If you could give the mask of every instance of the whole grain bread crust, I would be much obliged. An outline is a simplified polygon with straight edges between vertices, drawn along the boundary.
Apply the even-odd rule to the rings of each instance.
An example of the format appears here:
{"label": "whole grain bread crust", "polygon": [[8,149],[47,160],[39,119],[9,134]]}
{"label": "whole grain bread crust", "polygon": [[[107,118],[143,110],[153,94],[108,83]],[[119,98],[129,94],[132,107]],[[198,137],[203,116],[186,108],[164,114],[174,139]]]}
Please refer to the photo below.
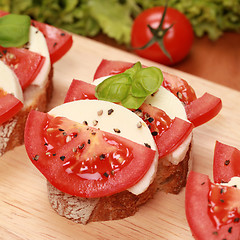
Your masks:
{"label": "whole grain bread crust", "polygon": [[155,179],[145,192],[139,195],[135,195],[128,191],[127,190],[110,196],[92,199],[73,196],[62,192],[47,182],[48,194],[50,204],[55,211],[60,215],[65,217],[75,222],[85,224],[89,222],[113,220],[122,219],[133,215],[138,211],[139,207],[153,197],[157,190],[164,191],[164,192],[177,194],[186,185],[186,181],[190,157],[191,145],[184,159],[177,166],[170,163],[166,164],[165,159],[160,159],[158,169],[157,175]]}
{"label": "whole grain bread crust", "polygon": [[4,123],[0,126],[0,156],[9,150],[13,149],[15,147],[23,144],[24,140],[24,130],[27,117],[29,113],[32,109],[35,109],[43,112],[47,110],[47,105],[50,100],[52,96],[53,86],[53,68],[52,66],[49,73],[48,78],[45,85],[41,87],[33,85],[30,85],[24,92],[24,107],[20,110],[21,111],[8,121]]}

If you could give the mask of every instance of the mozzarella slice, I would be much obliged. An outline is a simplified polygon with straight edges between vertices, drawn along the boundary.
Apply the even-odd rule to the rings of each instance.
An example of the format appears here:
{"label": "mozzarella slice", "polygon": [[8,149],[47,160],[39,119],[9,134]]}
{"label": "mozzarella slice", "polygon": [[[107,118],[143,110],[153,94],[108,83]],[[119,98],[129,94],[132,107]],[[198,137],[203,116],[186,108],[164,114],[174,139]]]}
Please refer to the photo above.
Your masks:
{"label": "mozzarella slice", "polygon": [[[67,118],[80,123],[87,122],[89,126],[92,126],[111,133],[116,134],[135,142],[143,145],[146,143],[150,145],[153,150],[156,150],[156,155],[153,163],[145,176],[134,186],[127,190],[131,192],[136,195],[140,194],[146,190],[151,183],[155,177],[157,169],[158,162],[158,158],[157,149],[155,142],[146,124],[137,115],[133,113],[129,110],[119,105],[109,102],[97,100],[80,100],[63,104],[52,109],[49,113],[50,115],[57,116],[67,117]],[[115,132],[116,128],[120,130],[120,134]],[[113,111],[109,116],[108,112],[113,110]],[[142,126],[141,128],[138,127],[140,122]]]}
{"label": "mozzarella slice", "polygon": [[6,92],[12,94],[18,99],[22,102],[23,102],[23,93],[18,79],[14,72],[2,61],[0,61],[0,73],[1,71],[0,78],[0,88],[1,88]]}
{"label": "mozzarella slice", "polygon": [[37,53],[45,57],[45,61],[39,73],[35,79],[32,83],[32,84],[40,86],[44,86],[45,83],[48,79],[48,75],[50,71],[51,65],[49,53],[48,48],[45,37],[44,36],[41,31],[40,31],[36,28],[32,26],[30,28],[29,44],[28,46],[30,51]]}
{"label": "mozzarella slice", "polygon": [[[161,86],[157,92],[155,94],[148,96],[145,102],[166,112],[166,113],[172,120],[176,117],[180,118],[186,121],[188,121],[185,109],[181,101],[173,94],[169,91],[163,87]],[[187,152],[192,139],[192,134],[190,134],[185,140],[178,148],[164,158],[173,164],[176,165],[184,159]],[[95,80],[92,84],[97,85],[110,76],[106,76]]]}

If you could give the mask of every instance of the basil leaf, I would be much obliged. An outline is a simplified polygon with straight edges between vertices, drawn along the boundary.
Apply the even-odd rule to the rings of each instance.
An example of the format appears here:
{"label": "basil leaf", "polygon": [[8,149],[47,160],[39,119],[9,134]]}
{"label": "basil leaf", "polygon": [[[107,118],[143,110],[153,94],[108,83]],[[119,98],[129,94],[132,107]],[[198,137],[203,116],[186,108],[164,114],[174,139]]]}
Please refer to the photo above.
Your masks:
{"label": "basil leaf", "polygon": [[127,69],[124,73],[129,75],[130,77],[134,77],[135,74],[142,69],[142,66],[140,62],[136,62],[138,63],[134,64],[131,68]]}
{"label": "basil leaf", "polygon": [[140,62],[137,62],[133,67],[127,70],[123,73],[118,74],[113,76],[106,79],[96,87],[95,91],[95,95],[98,99],[108,101],[115,102],[119,102],[125,107],[132,109],[136,109],[140,107],[143,103],[147,96],[152,94],[158,90],[163,81],[163,76],[161,70],[155,67],[143,68]]}
{"label": "basil leaf", "polygon": [[8,47],[20,47],[22,46],[29,41],[29,33],[31,21],[30,17],[26,15],[9,14],[4,16],[0,18],[0,45],[7,48]]}
{"label": "basil leaf", "polygon": [[146,68],[143,68],[135,74],[132,84],[132,95],[136,97],[145,97],[152,94],[158,90],[161,85],[163,81],[163,76],[161,70],[155,67],[150,67]]}
{"label": "basil leaf", "polygon": [[130,89],[131,83],[132,85],[131,78],[127,75],[129,74],[122,73],[110,77],[103,81],[103,82],[96,86],[95,93],[95,95],[98,99],[103,100],[114,102],[120,102],[125,98],[127,97]]}
{"label": "basil leaf", "polygon": [[138,98],[131,95],[128,95],[127,98],[126,98],[121,102],[122,106],[123,106],[130,109],[138,109],[144,102],[146,98],[147,97]]}

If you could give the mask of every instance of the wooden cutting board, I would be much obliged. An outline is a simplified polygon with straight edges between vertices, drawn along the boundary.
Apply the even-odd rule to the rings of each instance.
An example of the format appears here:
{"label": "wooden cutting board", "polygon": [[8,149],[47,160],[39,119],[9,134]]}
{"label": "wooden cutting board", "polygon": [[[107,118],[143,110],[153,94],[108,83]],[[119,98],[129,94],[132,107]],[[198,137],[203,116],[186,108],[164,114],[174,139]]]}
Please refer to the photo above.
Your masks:
{"label": "wooden cutting board", "polygon": [[[184,198],[185,192],[184,188],[179,195],[175,195],[158,192],[153,199],[143,206],[136,215],[123,220],[92,223],[86,225],[76,224],[56,214],[49,204],[46,191],[46,180],[31,163],[25,152],[24,145],[5,154],[0,160],[0,239],[34,240],[51,239],[65,240],[74,239],[163,239],[171,240],[184,239],[193,239],[185,215]],[[62,103],[68,88],[73,78],[91,82],[95,70],[102,58],[134,62],[139,60],[144,64],[149,66],[154,65],[164,70],[185,78],[195,90],[200,97],[205,91],[222,98],[223,104],[223,109],[217,117],[206,124],[195,129],[192,155],[193,159],[193,170],[209,175],[212,180],[212,163],[215,140],[240,148],[240,109],[239,105],[240,99],[240,92],[235,91],[199,78],[137,57],[125,52],[79,36],[74,36],[74,43],[72,48],[66,56],[55,64],[54,85],[54,95],[48,109]]]}

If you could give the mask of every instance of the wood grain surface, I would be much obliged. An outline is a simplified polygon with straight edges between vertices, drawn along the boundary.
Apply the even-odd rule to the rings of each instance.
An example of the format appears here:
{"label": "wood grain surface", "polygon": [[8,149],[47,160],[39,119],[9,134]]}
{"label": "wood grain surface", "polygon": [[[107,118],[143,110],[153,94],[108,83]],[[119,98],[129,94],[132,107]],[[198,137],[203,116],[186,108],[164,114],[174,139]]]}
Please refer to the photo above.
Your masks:
{"label": "wood grain surface", "polygon": [[[56,214],[49,204],[46,189],[46,180],[31,163],[26,154],[24,146],[20,146],[1,157],[0,172],[0,239],[15,240],[47,240],[56,239],[60,240],[95,239],[162,239],[170,240],[193,239],[185,217],[184,196],[185,192],[184,188],[179,195],[166,194],[158,192],[153,199],[143,206],[136,215],[122,220],[92,223],[85,225],[76,224]],[[212,163],[215,140],[240,148],[240,133],[239,129],[240,115],[239,106],[240,92],[225,87],[179,71],[175,69],[168,68],[140,58],[134,55],[82,37],[74,36],[74,45],[67,55],[55,64],[54,85],[54,97],[49,105],[49,109],[62,103],[68,88],[73,78],[91,82],[95,70],[102,58],[127,61],[135,61],[139,60],[146,65],[158,66],[164,70],[183,77],[193,86],[199,97],[206,91],[222,98],[223,104],[223,109],[217,117],[204,125],[194,129],[193,155],[193,170],[208,174],[212,180]]]}

